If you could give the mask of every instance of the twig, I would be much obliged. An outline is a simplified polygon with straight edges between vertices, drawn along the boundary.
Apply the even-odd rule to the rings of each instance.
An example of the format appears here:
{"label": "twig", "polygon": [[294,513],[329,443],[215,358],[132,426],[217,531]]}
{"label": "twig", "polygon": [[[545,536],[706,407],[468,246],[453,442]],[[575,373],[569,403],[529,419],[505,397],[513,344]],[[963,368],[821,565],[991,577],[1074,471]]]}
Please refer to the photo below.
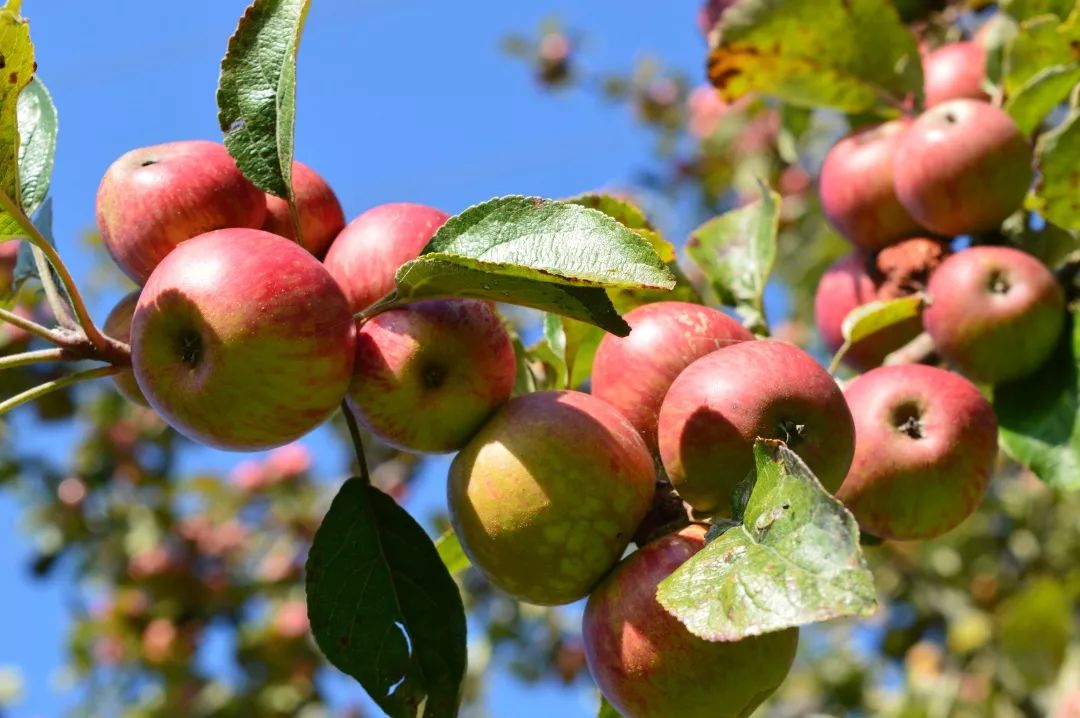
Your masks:
{"label": "twig", "polygon": [[908,343],[893,352],[886,357],[883,364],[887,365],[923,363],[935,363],[938,358],[935,346],[932,339],[927,333],[923,332]]}
{"label": "twig", "polygon": [[110,366],[99,367],[68,375],[55,380],[43,383],[0,402],[0,416],[21,405],[39,398],[67,386],[115,374],[123,370],[123,367],[108,365]]}
{"label": "twig", "polygon": [[64,346],[70,342],[65,336],[51,329],[45,327],[27,318],[8,310],[0,308],[0,321],[8,323],[38,337],[58,346]]}
{"label": "twig", "polygon": [[367,486],[371,484],[370,474],[366,463],[366,459],[362,441],[362,437],[355,416],[345,400],[340,407],[345,418],[353,444],[359,466],[360,477]]}
{"label": "twig", "polygon": [[50,307],[58,323],[63,327],[70,329],[74,329],[78,326],[71,314],[69,303],[62,297],[56,284],[46,256],[37,246],[32,244],[31,251],[37,271]]}
{"label": "twig", "polygon": [[44,362],[59,361],[69,360],[74,358],[68,350],[61,348],[52,348],[15,354],[0,357],[0,370]]}

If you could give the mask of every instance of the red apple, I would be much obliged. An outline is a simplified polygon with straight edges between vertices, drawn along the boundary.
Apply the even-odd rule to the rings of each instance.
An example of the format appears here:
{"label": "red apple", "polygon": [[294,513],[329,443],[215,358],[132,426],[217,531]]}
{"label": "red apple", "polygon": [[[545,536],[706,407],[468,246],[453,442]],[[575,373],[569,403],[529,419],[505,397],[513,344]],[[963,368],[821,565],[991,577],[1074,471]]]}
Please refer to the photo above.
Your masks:
{"label": "red apple", "polygon": [[223,144],[199,140],[174,142],[137,149],[124,154],[109,167],[98,188],[96,206],[97,224],[106,247],[121,269],[138,284],[143,284],[163,258],[182,242],[212,230],[233,227],[259,228],[266,216],[265,195],[245,179]]}
{"label": "red apple", "polygon": [[982,89],[986,78],[986,52],[983,46],[976,42],[956,42],[944,45],[924,55],[922,59],[924,79],[925,106],[928,108],[953,99],[968,98],[978,100],[989,100],[989,95]]}
{"label": "red apple", "polygon": [[344,398],[352,373],[355,348],[355,327],[344,293],[318,260],[297,244],[265,231],[235,228],[211,232],[185,242],[166,257],[150,277],[138,300],[131,328],[132,364],[138,384],[151,406],[178,431],[204,444],[228,450],[258,450],[286,444],[307,433],[328,418]]}
{"label": "red apple", "polygon": [[931,303],[924,316],[925,326],[942,357],[976,381],[998,383],[1022,377],[1035,371],[1047,360],[1057,344],[1065,325],[1065,297],[1063,289],[1049,269],[1037,259],[1022,251],[1006,247],[978,246],[958,253],[943,263],[929,284]]}
{"label": "red apple", "polygon": [[655,485],[655,464],[639,435],[616,409],[594,396],[574,391],[545,391],[514,397],[501,408],[455,457],[449,473],[448,498],[451,521],[466,554],[491,582],[522,601],[548,605],[566,604],[586,596],[619,559],[650,505]]}
{"label": "red apple", "polygon": [[1032,149],[1012,119],[1002,110],[987,103],[969,99],[959,99],[938,105],[919,116],[904,135],[896,150],[894,172],[897,197],[910,214],[932,231],[947,236],[984,232],[997,229],[1005,218],[1019,208],[1032,180]]}
{"label": "red apple", "polygon": [[490,303],[474,300],[425,301],[382,313],[364,323],[358,332],[356,362],[348,399],[360,422],[386,444],[416,452],[446,452],[460,449],[500,405],[509,399],[516,380],[516,359],[510,337]]}
{"label": "red apple", "polygon": [[806,353],[792,345],[772,339],[733,344],[694,361],[676,378],[662,404],[659,420],[659,449],[664,468],[680,496],[697,511],[711,514],[729,512],[729,499],[735,486],[754,470],[753,443],[757,437],[781,439],[800,455],[828,491],[835,491],[845,476],[855,447],[851,416],[835,380]]}
{"label": "red apple", "polygon": [[15,268],[21,241],[17,240],[0,241],[0,297],[9,294],[13,285]]}
{"label": "red apple", "polygon": [[[343,210],[335,194],[325,179],[305,164],[294,162],[292,172],[294,194],[301,222],[304,246],[313,254],[321,257],[345,225]],[[292,217],[286,200],[266,193],[266,218],[261,229],[296,241],[296,235]]]}
{"label": "red apple", "polygon": [[651,450],[657,451],[657,423],[661,404],[670,386],[681,371],[698,358],[730,344],[753,339],[753,334],[736,321],[721,311],[690,303],[668,301],[644,305],[627,313],[624,318],[632,329],[630,335],[621,338],[607,333],[597,348],[592,371],[591,390],[594,395],[609,402],[633,424]]}
{"label": "red apple", "polygon": [[997,456],[997,423],[992,407],[971,382],[951,372],[923,365],[902,365],[877,368],[853,380],[844,392],[855,421],[856,446],[851,468],[836,495],[854,514],[863,530],[882,538],[906,540],[932,538],[954,528],[976,509],[987,488]]}
{"label": "red apple", "polygon": [[705,545],[705,528],[695,525],[657,539],[623,560],[591,594],[585,610],[582,629],[588,666],[599,689],[620,714],[629,718],[677,717],[682,718],[736,718],[749,715],[780,686],[788,674],[796,652],[799,632],[796,628],[750,637],[737,642],[709,642],[692,635],[677,619],[666,612],[655,597],[658,584]]}
{"label": "red apple", "polygon": [[916,221],[901,204],[894,189],[894,159],[898,145],[908,125],[905,120],[895,120],[861,130],[839,141],[827,154],[820,173],[819,190],[823,212],[835,228],[856,247],[868,250],[875,250],[907,237],[925,233]]}
{"label": "red apple", "polygon": [[[103,328],[104,333],[113,338],[126,343],[130,343],[131,326],[134,313],[140,292],[134,291],[122,298],[115,306],[106,318]],[[144,406],[149,405],[139,386],[131,369],[127,369],[111,377],[119,393],[128,400]]]}
{"label": "red apple", "polygon": [[344,290],[354,313],[361,311],[393,290],[395,273],[402,264],[417,257],[435,233],[449,217],[445,212],[423,205],[407,203],[394,203],[377,206],[363,213],[346,226],[332,243],[324,261],[327,268]]}

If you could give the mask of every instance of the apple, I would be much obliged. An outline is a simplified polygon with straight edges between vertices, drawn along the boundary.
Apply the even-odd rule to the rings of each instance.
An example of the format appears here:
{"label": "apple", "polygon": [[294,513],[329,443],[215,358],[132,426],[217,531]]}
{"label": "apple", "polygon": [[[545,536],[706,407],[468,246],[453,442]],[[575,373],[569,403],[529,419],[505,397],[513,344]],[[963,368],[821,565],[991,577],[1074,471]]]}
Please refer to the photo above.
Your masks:
{"label": "apple", "polygon": [[946,102],[927,110],[912,123],[896,149],[894,169],[896,192],[902,204],[913,217],[933,232],[947,236],[995,231],[1007,217],[1019,208],[1032,180],[1032,148],[1009,115],[997,107],[977,100],[960,99]]}
{"label": "apple", "polygon": [[819,193],[823,212],[836,230],[855,246],[867,250],[879,249],[901,239],[925,233],[917,222],[901,204],[894,189],[894,160],[897,148],[909,124],[907,120],[894,120],[860,130],[836,143],[826,155],[819,177]]}
{"label": "apple", "polygon": [[[301,224],[303,244],[312,254],[321,257],[345,225],[344,213],[338,199],[326,180],[308,166],[297,161],[293,165],[292,171],[293,189]],[[266,193],[266,216],[262,229],[295,241],[296,235],[292,217],[286,200]]]}
{"label": "apple", "polygon": [[692,303],[665,301],[637,307],[623,316],[633,330],[626,338],[605,334],[597,349],[592,370],[591,389],[592,394],[610,403],[623,414],[638,431],[651,450],[657,451],[657,424],[660,407],[669,388],[680,372],[696,359],[730,344],[754,339],[753,334],[739,323],[721,311]]}
{"label": "apple", "polygon": [[855,421],[856,447],[851,467],[836,496],[849,508],[865,531],[880,538],[906,540],[933,538],[953,529],[975,510],[989,483],[997,456],[997,423],[992,407],[971,382],[949,371],[924,365],[912,364],[877,368],[851,381],[844,393]]}
{"label": "apple", "polygon": [[[842,324],[851,311],[870,302],[894,299],[924,290],[932,273],[949,254],[948,245],[937,240],[925,238],[912,238],[886,248],[873,256],[857,250],[843,256],[827,269],[818,284],[815,299],[815,323],[829,352],[836,352],[843,343]],[[843,361],[852,368],[863,371],[880,365],[889,354],[900,348],[920,334],[923,328],[921,317],[915,317],[876,333],[853,345],[844,356]]]}
{"label": "apple", "polygon": [[234,228],[211,232],[182,243],[158,265],[139,296],[131,326],[132,364],[137,383],[151,406],[178,432],[210,446],[230,450],[257,450],[283,445],[300,437],[328,418],[344,399],[352,373],[355,348],[355,325],[342,290],[316,258],[294,242],[260,230]]}
{"label": "apple", "polygon": [[694,361],[675,379],[661,407],[658,428],[660,457],[675,490],[696,510],[705,514],[728,513],[733,489],[754,470],[753,443],[757,437],[782,439],[804,460],[826,489],[833,492],[845,477],[854,449],[852,418],[840,390],[833,378],[808,355],[797,347],[777,340],[758,340],[733,344]]}
{"label": "apple", "polygon": [[[106,318],[103,328],[105,335],[126,343],[130,342],[132,320],[139,296],[140,291],[133,291],[121,299],[115,306]],[[150,406],[139,387],[132,369],[127,369],[111,377],[119,393],[125,398],[132,402],[145,406]]]}
{"label": "apple", "polygon": [[327,268],[346,293],[353,313],[361,311],[393,290],[395,273],[402,264],[416,258],[441,226],[449,219],[449,215],[437,209],[413,203],[391,203],[377,206],[365,212],[348,224],[332,242],[324,261]]}
{"label": "apple", "polygon": [[17,240],[0,241],[0,296],[4,296],[9,294],[13,286],[15,269],[21,241]]}
{"label": "apple", "polygon": [[666,612],[655,597],[658,584],[705,545],[705,528],[693,525],[655,540],[624,559],[592,593],[585,608],[582,631],[587,663],[597,686],[612,705],[626,718],[646,718],[673,716],[684,718],[737,718],[749,715],[782,684],[790,669],[797,649],[799,632],[797,627],[731,642],[709,642],[690,633],[676,618]]}
{"label": "apple", "polygon": [[480,300],[437,300],[418,303],[381,313],[364,323],[358,331],[354,373],[347,398],[360,423],[385,443],[404,450],[420,452],[446,452],[461,449],[499,406],[509,399],[516,381],[516,361],[511,339],[491,304]]}
{"label": "apple", "polygon": [[942,357],[976,381],[993,384],[1019,378],[1032,373],[1048,359],[1060,339],[1066,320],[1064,291],[1050,270],[1037,259],[1018,249],[995,246],[978,246],[959,252],[943,263],[931,280],[929,287],[931,303],[924,316],[925,326]]}
{"label": "apple", "polygon": [[651,504],[656,475],[653,459],[633,426],[611,405],[593,396],[575,391],[544,391],[518,396],[505,403],[456,456],[449,471],[448,500],[451,521],[467,557],[493,584],[522,601],[545,605],[566,604],[585,597],[619,559]]}
{"label": "apple", "polygon": [[982,87],[986,79],[986,50],[980,43],[968,41],[949,43],[925,54],[922,59],[923,69],[925,106],[929,108],[950,100],[964,98],[979,100],[989,100],[989,96]]}

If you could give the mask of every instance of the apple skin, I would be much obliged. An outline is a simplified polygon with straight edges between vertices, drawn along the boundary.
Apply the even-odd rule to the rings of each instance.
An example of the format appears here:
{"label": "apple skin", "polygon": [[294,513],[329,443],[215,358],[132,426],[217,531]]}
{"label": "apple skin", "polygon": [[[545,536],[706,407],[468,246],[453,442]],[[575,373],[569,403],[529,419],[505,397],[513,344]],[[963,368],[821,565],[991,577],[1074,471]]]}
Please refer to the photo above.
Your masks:
{"label": "apple skin", "polygon": [[1020,250],[1007,247],[979,246],[961,251],[946,261],[932,277],[929,287],[931,304],[924,314],[925,326],[942,357],[975,381],[996,384],[1031,374],[1049,358],[1061,337],[1066,319],[1064,290],[1049,269],[1034,257]]}
{"label": "apple skin", "polygon": [[347,400],[361,423],[386,444],[409,451],[438,453],[457,450],[464,446],[498,407],[510,398],[516,379],[516,359],[509,335],[490,303],[477,300],[437,300],[413,304],[376,315],[362,325],[357,334],[356,362]]}
{"label": "apple skin", "polygon": [[872,251],[889,245],[901,239],[926,233],[901,203],[894,190],[894,161],[898,146],[909,125],[908,120],[895,120],[860,130],[836,143],[827,153],[819,176],[819,194],[823,211],[834,228],[856,247]]}
{"label": "apple skin", "polygon": [[599,689],[620,714],[629,718],[676,716],[683,718],[740,718],[748,715],[783,683],[795,658],[799,633],[797,627],[747,638],[737,642],[708,642],[690,633],[677,619],[666,612],[655,597],[658,584],[705,545],[705,528],[694,525],[655,540],[624,559],[591,594],[585,609],[582,630],[588,667]]}
{"label": "apple skin", "polygon": [[213,230],[234,227],[259,228],[265,219],[266,207],[264,194],[244,177],[223,145],[215,142],[195,140],[173,142],[136,149],[124,154],[108,168],[98,188],[96,203],[96,220],[105,246],[120,268],[139,285],[144,284],[156,266],[179,244],[191,238]]}
{"label": "apple skin", "polygon": [[733,343],[755,339],[753,334],[734,319],[718,310],[686,302],[665,301],[648,304],[634,309],[623,316],[633,330],[626,338],[605,334],[597,349],[592,370],[591,393],[611,404],[622,413],[639,432],[651,451],[657,451],[657,423],[661,404],[672,383],[681,371],[698,358]]}
{"label": "apple skin", "polygon": [[[126,343],[130,342],[132,320],[139,296],[140,291],[133,291],[121,299],[111,311],[107,317],[103,326],[103,332],[108,336]],[[139,387],[132,369],[127,369],[111,377],[120,395],[132,402],[144,406],[150,406]]]}
{"label": "apple skin", "polygon": [[288,444],[329,418],[344,398],[352,373],[355,349],[355,325],[342,290],[317,259],[296,243],[260,230],[234,228],[207,233],[182,244],[161,262],[140,294],[131,327],[132,363],[137,382],[151,406],[171,425],[189,438],[225,450],[252,451]]}
{"label": "apple skin", "polygon": [[[754,469],[753,444],[757,437],[784,439],[799,454],[828,491],[834,491],[845,477],[854,449],[854,434],[851,416],[842,393],[833,378],[809,355],[793,345],[775,340],[760,340],[735,344],[697,359],[676,378],[662,404],[659,420],[659,449],[664,468],[678,494],[695,509],[706,514],[729,513],[731,491]],[[791,439],[797,425],[802,426],[799,438]]]}
{"label": "apple skin", "polygon": [[[292,171],[293,189],[301,223],[304,247],[314,255],[321,258],[337,235],[345,227],[345,218],[340,202],[326,180],[308,166],[297,161],[293,165]],[[266,203],[266,217],[261,229],[295,241],[295,230],[287,201],[267,193],[265,197]]]}
{"label": "apple skin", "polygon": [[[851,311],[870,302],[899,298],[925,289],[928,279],[949,253],[948,245],[937,240],[925,238],[912,238],[889,247],[872,256],[857,250],[843,256],[827,269],[819,282],[815,298],[815,323],[828,350],[835,353],[843,343],[842,323]],[[853,345],[844,356],[843,362],[856,370],[863,371],[880,365],[889,354],[900,348],[920,334],[923,328],[921,317],[915,317],[874,334]]]}
{"label": "apple skin", "polygon": [[505,403],[453,460],[449,473],[448,500],[451,521],[466,554],[493,584],[524,602],[545,605],[566,604],[585,597],[618,560],[650,506],[655,487],[656,467],[643,441],[629,422],[613,407],[596,397],[576,391],[546,391],[521,395]]}
{"label": "apple skin", "polygon": [[328,270],[344,289],[354,313],[361,311],[393,290],[395,274],[401,265],[417,257],[439,228],[449,219],[449,215],[435,208],[411,203],[391,203],[377,206],[364,212],[345,227],[331,245],[324,261]]}
{"label": "apple skin", "polygon": [[836,496],[849,508],[865,531],[880,538],[906,540],[933,538],[953,529],[975,510],[989,483],[997,457],[997,421],[992,407],[972,383],[956,374],[935,367],[913,364],[877,368],[853,380],[844,391],[856,426],[856,449],[851,468]]}
{"label": "apple skin", "polygon": [[918,117],[904,134],[895,154],[894,176],[897,196],[909,213],[930,230],[945,237],[994,230],[1020,206],[1032,180],[1032,148],[1012,119],[1002,110],[987,103],[969,99],[947,101],[932,108]]}
{"label": "apple skin", "polygon": [[10,292],[13,285],[15,268],[17,261],[18,254],[21,244],[21,240],[9,240],[0,243],[0,295],[6,295]]}
{"label": "apple skin", "polygon": [[986,78],[986,52],[983,46],[975,41],[948,43],[924,55],[922,59],[924,79],[925,106],[929,108],[950,100],[965,98],[987,101],[991,98],[983,89],[983,84]]}

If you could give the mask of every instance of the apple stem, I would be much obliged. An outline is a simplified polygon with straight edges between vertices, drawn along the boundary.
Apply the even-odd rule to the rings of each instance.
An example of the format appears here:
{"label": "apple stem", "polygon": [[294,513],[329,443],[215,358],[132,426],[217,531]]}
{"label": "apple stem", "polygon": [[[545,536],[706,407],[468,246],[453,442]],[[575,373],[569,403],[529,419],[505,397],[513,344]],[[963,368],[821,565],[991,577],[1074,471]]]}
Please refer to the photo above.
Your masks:
{"label": "apple stem", "polygon": [[64,376],[58,379],[46,382],[18,394],[0,402],[0,415],[4,415],[11,410],[21,405],[39,398],[52,392],[71,385],[115,374],[123,370],[120,366],[107,365]]}
{"label": "apple stem", "polygon": [[366,485],[370,485],[371,481],[363,446],[362,438],[356,418],[346,401],[342,401],[341,408],[353,443],[359,470],[359,477]]}
{"label": "apple stem", "polygon": [[74,358],[68,350],[61,348],[52,348],[21,353],[0,357],[0,370],[13,368],[21,366],[45,362],[69,360]]}
{"label": "apple stem", "polygon": [[65,346],[69,341],[59,333],[43,326],[34,321],[21,316],[9,310],[0,308],[0,321],[8,323],[38,337],[58,346]]}

